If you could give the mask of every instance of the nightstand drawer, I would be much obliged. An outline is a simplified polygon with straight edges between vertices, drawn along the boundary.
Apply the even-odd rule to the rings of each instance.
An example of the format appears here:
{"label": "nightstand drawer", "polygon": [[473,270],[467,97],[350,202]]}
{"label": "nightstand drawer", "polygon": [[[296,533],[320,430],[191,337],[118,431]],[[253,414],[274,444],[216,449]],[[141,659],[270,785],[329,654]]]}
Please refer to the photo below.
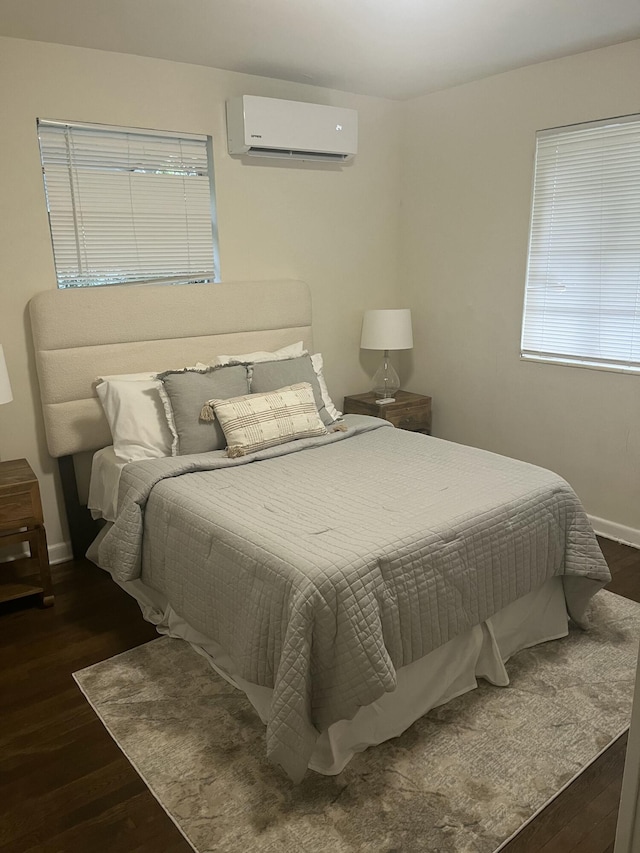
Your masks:
{"label": "nightstand drawer", "polygon": [[38,482],[26,460],[22,459],[0,463],[0,532],[12,531],[23,527],[32,528],[43,525],[43,514]]}
{"label": "nightstand drawer", "polygon": [[14,529],[22,527],[33,526],[38,525],[38,508],[34,506],[34,497],[32,488],[19,493],[14,493],[3,497],[0,503],[0,529]]}
{"label": "nightstand drawer", "polygon": [[403,414],[394,413],[386,418],[398,428],[411,431],[430,430],[430,419],[426,417],[421,413],[415,412],[408,412]]}

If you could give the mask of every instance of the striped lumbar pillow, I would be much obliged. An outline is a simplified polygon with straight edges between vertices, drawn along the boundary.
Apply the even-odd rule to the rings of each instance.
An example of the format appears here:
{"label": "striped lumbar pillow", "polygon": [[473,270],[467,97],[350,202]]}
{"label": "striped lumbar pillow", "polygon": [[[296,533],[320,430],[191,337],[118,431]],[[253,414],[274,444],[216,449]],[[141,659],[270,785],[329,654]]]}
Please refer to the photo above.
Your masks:
{"label": "striped lumbar pillow", "polygon": [[237,457],[302,438],[326,435],[328,431],[321,420],[315,402],[312,388],[309,383],[302,382],[269,392],[250,394],[228,399],[214,399],[207,402],[201,412],[201,420],[218,420],[226,437],[228,457]]}

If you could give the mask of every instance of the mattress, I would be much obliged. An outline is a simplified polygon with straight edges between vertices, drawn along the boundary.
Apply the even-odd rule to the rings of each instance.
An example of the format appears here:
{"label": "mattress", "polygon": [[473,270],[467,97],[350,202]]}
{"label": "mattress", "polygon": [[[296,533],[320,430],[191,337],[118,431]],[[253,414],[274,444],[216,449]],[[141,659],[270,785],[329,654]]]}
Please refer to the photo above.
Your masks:
{"label": "mattress", "polygon": [[561,577],[569,613],[581,621],[589,599],[610,577],[581,503],[566,482],[551,472],[488,452],[398,430],[377,419],[347,416],[347,431],[323,438],[302,440],[237,460],[207,455],[133,463],[122,470],[118,517],[100,544],[97,560],[124,584],[138,579],[164,596],[176,613],[201,634],[219,644],[234,663],[237,679],[272,690],[267,728],[267,754],[295,780],[303,777],[320,735],[398,688],[398,671],[488,620],[553,577]]}

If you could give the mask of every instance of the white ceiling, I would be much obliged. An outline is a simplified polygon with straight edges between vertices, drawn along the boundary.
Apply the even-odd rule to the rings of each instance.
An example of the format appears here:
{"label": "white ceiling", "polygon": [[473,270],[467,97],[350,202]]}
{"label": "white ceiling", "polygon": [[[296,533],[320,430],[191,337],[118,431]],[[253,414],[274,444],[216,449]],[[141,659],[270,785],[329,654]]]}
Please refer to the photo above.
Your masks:
{"label": "white ceiling", "polygon": [[389,98],[404,99],[515,68],[640,37],[640,0],[0,0],[0,35],[115,51],[202,65]]}

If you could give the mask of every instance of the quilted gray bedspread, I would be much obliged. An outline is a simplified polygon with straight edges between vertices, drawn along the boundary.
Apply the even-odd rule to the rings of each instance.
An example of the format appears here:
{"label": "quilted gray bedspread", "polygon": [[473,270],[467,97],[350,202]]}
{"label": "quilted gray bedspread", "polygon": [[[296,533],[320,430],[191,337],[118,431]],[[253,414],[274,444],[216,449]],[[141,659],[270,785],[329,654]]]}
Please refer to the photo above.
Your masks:
{"label": "quilted gray bedspread", "polygon": [[177,612],[202,633],[219,643],[233,659],[242,678],[273,689],[272,711],[267,727],[267,752],[295,781],[303,777],[318,733],[395,688],[397,669],[423,656],[556,575],[562,575],[571,617],[582,621],[588,600],[610,576],[583,507],[567,482],[546,470],[484,451],[396,429],[377,419],[348,417],[349,431],[297,442],[231,461],[218,453],[134,463],[124,468],[121,481],[118,518],[99,546],[99,563],[120,580],[141,579],[165,594]]}

